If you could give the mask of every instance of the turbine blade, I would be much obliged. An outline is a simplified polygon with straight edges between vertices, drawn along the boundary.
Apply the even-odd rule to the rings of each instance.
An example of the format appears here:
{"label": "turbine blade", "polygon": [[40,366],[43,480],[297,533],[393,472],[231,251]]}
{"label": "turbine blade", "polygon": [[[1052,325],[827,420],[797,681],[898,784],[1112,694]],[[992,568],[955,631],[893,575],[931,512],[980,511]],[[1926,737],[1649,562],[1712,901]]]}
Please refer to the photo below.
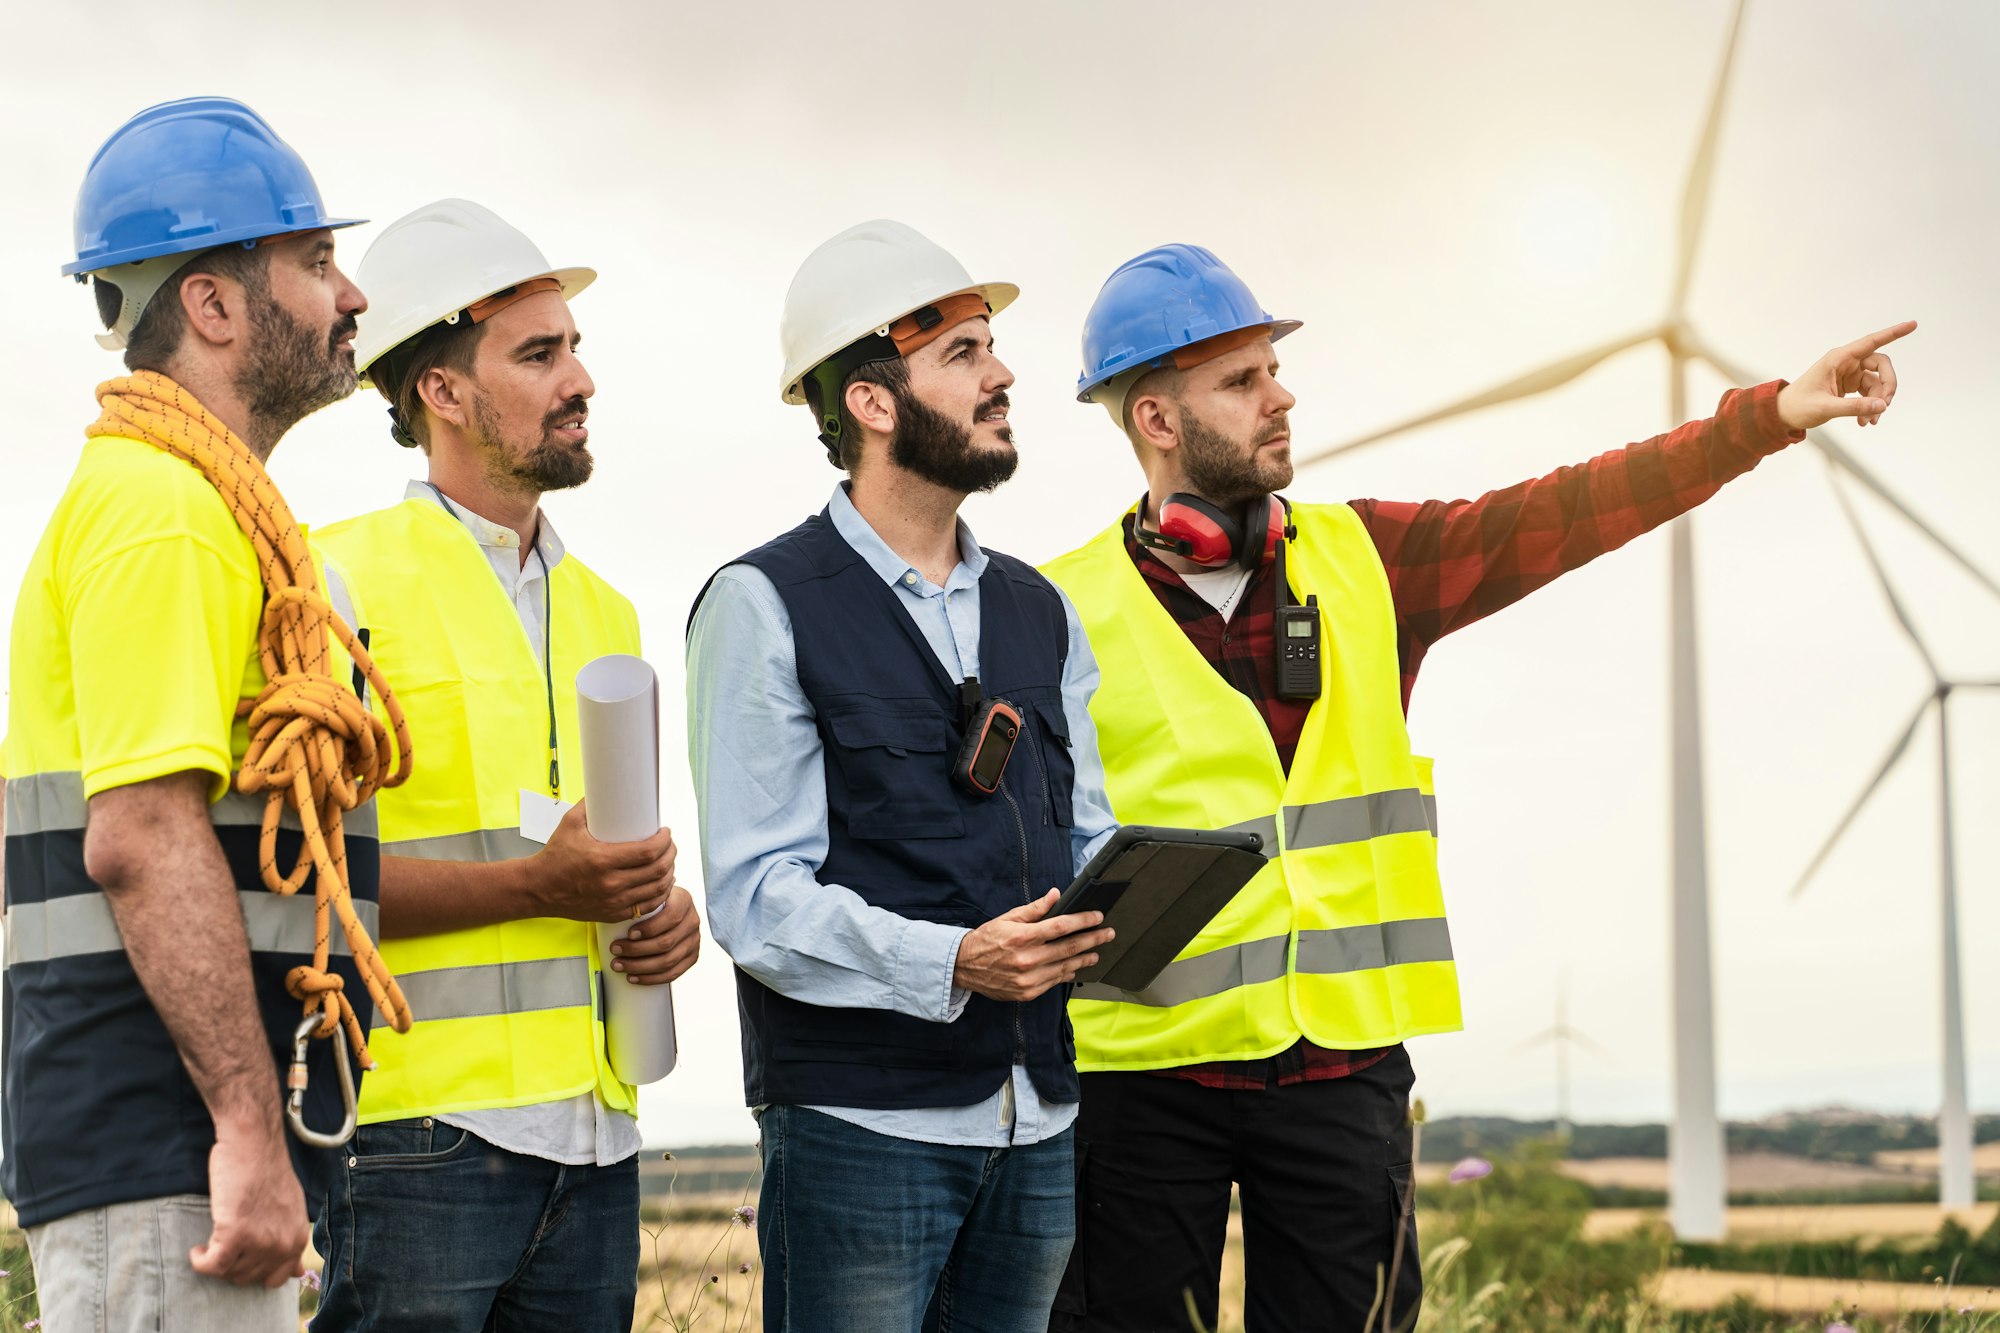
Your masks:
{"label": "turbine blade", "polygon": [[1907,749],[1930,707],[1933,696],[1927,696],[1911,717],[1907,726],[1879,765],[1873,776],[1848,808],[1790,891],[1788,897],[1795,898],[1801,893]]}
{"label": "turbine blade", "polygon": [[1549,364],[1461,400],[1400,423],[1295,460],[1295,467],[1302,467],[1375,444],[1395,436],[1460,415],[1546,392],[1572,381],[1614,355],[1665,336],[1665,327],[1653,327]]}
{"label": "turbine blade", "polygon": [[1939,669],[1901,598],[1851,502],[1842,483],[1838,466],[1829,458],[1827,464],[1831,489],[1873,572],[1879,587],[1889,605],[1893,616],[1923,661],[1935,684],[1943,681]]}
{"label": "turbine blade", "polygon": [[[1823,429],[1808,431],[1808,440],[1852,478],[1894,511],[1996,597],[2000,597],[2000,580],[1996,580],[1933,528]],[[1737,386],[1759,383],[1762,378],[1727,360],[1705,344],[1696,344],[1689,351]]]}
{"label": "turbine blade", "polygon": [[1704,225],[1727,92],[1747,0],[1738,0],[1721,63],[1712,92],[1707,115],[1683,193],[1679,230],[1679,247],[1671,308],[1676,320],[1684,313]]}
{"label": "turbine blade", "polygon": [[1561,1035],[1554,1029],[1548,1029],[1527,1038],[1518,1043],[1511,1049],[1510,1054],[1519,1054],[1556,1040]]}
{"label": "turbine blade", "polygon": [[1573,1031],[1570,1036],[1577,1044],[1606,1061],[1615,1063],[1616,1057],[1604,1047],[1583,1033]]}

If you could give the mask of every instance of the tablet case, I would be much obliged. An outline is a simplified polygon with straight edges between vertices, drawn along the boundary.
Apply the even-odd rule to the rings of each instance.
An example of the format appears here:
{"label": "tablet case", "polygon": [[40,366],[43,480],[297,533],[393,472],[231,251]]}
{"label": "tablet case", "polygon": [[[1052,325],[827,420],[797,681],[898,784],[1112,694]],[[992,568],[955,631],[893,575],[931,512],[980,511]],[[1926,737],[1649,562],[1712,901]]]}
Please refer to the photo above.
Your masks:
{"label": "tablet case", "polygon": [[1103,910],[1117,938],[1098,950],[1099,961],[1077,974],[1078,983],[1099,983],[1130,991],[1144,990],[1265,864],[1258,835],[1128,827],[1121,830],[1064,895],[1054,912]]}

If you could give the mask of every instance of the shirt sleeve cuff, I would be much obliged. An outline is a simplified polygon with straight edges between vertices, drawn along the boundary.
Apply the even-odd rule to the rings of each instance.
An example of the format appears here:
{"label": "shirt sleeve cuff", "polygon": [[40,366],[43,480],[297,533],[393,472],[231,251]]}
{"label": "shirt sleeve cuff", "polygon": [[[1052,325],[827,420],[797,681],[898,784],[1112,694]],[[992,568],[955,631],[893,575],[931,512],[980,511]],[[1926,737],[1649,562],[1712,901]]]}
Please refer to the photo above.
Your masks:
{"label": "shirt sleeve cuff", "polygon": [[1792,429],[1784,424],[1778,412],[1778,397],[1789,381],[1779,379],[1759,385],[1747,391],[1754,436],[1746,443],[1758,457],[1768,456],[1806,439],[1806,432]]}
{"label": "shirt sleeve cuff", "polygon": [[909,920],[898,957],[896,985],[896,1009],[936,1022],[952,1022],[961,1014],[969,995],[952,984],[958,950],[968,929],[939,923]]}

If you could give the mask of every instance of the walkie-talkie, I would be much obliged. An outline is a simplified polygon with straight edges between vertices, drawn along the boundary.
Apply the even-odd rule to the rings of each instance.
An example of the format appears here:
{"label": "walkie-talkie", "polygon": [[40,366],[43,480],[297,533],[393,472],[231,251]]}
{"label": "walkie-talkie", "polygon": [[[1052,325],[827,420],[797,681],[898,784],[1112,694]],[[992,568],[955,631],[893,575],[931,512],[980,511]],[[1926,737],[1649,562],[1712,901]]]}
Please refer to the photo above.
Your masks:
{"label": "walkie-talkie", "polygon": [[1274,625],[1275,679],[1278,696],[1291,702],[1317,700],[1321,694],[1321,667],[1320,660],[1321,626],[1316,594],[1309,594],[1304,606],[1291,604],[1284,559],[1289,541],[1297,530],[1288,524],[1274,554],[1275,564],[1276,603]]}

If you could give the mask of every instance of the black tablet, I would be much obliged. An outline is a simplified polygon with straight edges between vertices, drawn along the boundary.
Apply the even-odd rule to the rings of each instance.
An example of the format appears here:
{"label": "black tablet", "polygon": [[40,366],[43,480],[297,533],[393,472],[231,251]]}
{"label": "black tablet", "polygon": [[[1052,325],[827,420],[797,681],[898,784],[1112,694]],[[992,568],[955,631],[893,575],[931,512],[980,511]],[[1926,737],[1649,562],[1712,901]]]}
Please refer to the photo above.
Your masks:
{"label": "black tablet", "polygon": [[1265,864],[1263,840],[1257,833],[1125,825],[1117,830],[1063,894],[1050,915],[1099,910],[1117,937],[1098,951],[1100,960],[1077,975],[1078,983],[1100,983],[1131,991],[1143,990]]}

